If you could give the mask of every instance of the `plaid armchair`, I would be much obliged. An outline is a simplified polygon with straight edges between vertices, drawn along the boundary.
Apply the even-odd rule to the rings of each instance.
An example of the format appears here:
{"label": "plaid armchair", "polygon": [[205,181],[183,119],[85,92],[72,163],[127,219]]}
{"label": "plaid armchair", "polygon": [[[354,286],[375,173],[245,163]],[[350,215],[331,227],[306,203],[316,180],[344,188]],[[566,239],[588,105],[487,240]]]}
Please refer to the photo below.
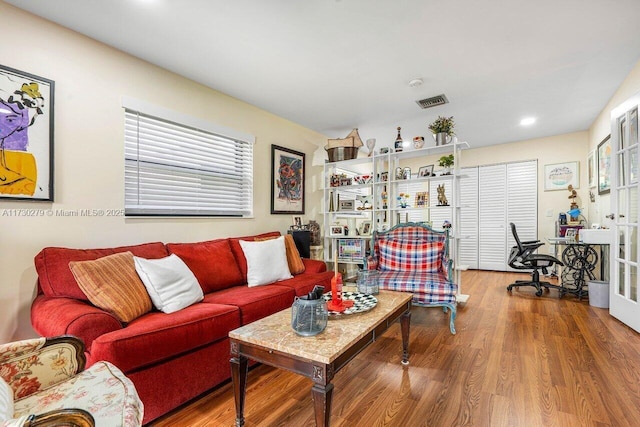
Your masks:
{"label": "plaid armchair", "polygon": [[396,291],[409,292],[413,294],[413,304],[420,306],[442,306],[445,313],[450,309],[450,332],[455,335],[455,328],[457,284],[452,281],[452,267],[453,263],[448,254],[448,230],[442,231],[436,231],[425,225],[414,223],[406,223],[397,225],[385,232],[374,232],[372,238],[373,254],[368,260],[368,268],[380,270],[379,283],[381,289]]}
{"label": "plaid armchair", "polygon": [[84,344],[78,339],[69,335],[55,338],[37,338],[0,345],[0,426],[100,426],[140,426],[143,415],[143,405],[132,382],[115,366],[107,362],[98,362],[85,371]]}

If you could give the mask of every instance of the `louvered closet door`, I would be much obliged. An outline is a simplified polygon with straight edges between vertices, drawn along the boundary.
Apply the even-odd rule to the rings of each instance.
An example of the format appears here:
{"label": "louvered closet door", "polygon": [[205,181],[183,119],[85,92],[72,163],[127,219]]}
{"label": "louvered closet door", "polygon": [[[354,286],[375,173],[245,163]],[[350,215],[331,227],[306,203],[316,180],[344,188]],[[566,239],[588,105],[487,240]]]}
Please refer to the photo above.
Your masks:
{"label": "louvered closet door", "polygon": [[459,181],[460,187],[460,199],[459,203],[460,209],[459,234],[461,238],[459,241],[459,257],[458,264],[467,266],[471,269],[478,269],[478,167],[461,169],[461,177]]}
{"label": "louvered closet door", "polygon": [[[507,226],[511,223],[516,224],[518,235],[521,241],[529,241],[537,239],[537,214],[538,210],[537,201],[537,161],[507,164]],[[509,226],[507,233],[507,257],[511,247],[516,244]],[[507,270],[516,271],[514,270],[507,266]]]}
{"label": "louvered closet door", "polygon": [[506,256],[507,232],[506,228],[507,210],[506,196],[507,182],[507,164],[484,166],[479,168],[479,240],[478,244],[479,248],[478,258],[479,268],[485,270],[495,270],[504,271],[506,267]]}

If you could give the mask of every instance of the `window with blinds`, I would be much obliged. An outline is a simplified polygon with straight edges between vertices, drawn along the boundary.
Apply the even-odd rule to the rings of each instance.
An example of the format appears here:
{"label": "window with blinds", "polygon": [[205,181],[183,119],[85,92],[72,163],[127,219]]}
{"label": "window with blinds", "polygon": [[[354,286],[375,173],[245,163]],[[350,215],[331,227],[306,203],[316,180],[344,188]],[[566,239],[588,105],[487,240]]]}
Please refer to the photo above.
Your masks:
{"label": "window with blinds", "polygon": [[253,215],[253,141],[226,136],[212,132],[201,126],[196,127],[135,109],[128,108],[125,104],[125,216],[204,216],[249,217]]}

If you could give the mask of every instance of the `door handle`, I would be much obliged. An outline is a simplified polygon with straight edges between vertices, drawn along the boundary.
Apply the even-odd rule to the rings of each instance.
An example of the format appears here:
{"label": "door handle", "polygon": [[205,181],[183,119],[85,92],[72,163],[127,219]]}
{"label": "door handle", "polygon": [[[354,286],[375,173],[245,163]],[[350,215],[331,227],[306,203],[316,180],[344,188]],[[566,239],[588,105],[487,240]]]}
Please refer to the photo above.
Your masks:
{"label": "door handle", "polygon": [[612,220],[616,219],[615,218],[615,214],[614,213],[610,213],[612,214],[606,215],[606,218],[608,218]]}

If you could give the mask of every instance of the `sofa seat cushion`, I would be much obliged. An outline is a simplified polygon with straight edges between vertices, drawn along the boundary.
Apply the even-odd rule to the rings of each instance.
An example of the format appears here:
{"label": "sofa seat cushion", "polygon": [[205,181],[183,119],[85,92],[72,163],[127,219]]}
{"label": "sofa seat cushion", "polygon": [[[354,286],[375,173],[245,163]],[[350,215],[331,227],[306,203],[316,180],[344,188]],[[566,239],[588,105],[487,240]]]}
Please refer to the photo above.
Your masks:
{"label": "sofa seat cushion", "polygon": [[159,242],[129,246],[99,249],[74,249],[55,247],[44,248],[35,258],[35,265],[38,275],[39,285],[43,293],[48,296],[68,297],[88,301],[87,297],[79,287],[69,267],[70,261],[86,261],[93,260],[117,253],[130,251],[135,256],[151,259],[162,258],[168,255],[165,245]]}
{"label": "sofa seat cushion", "polygon": [[443,273],[411,272],[380,271],[379,280],[380,289],[395,291],[409,292],[414,295],[413,299],[416,303],[423,304],[450,303],[454,305],[456,301],[457,285],[448,282]]}
{"label": "sofa seat cushion", "polygon": [[239,286],[227,289],[210,294],[205,295],[203,303],[209,303],[231,305],[237,306],[240,310],[242,325],[247,324],[287,308],[291,307],[295,296],[294,290],[290,287],[283,286],[279,285],[267,285],[255,287]]}
{"label": "sofa seat cushion", "polygon": [[167,243],[167,248],[170,252],[180,257],[194,274],[198,280],[202,289],[205,294],[230,287],[245,284],[243,277],[235,257],[233,253],[228,239],[217,240],[195,243]]}
{"label": "sofa seat cushion", "polygon": [[99,362],[67,381],[15,401],[14,414],[15,419],[30,414],[40,414],[50,411],[68,408],[75,408],[87,410],[94,418],[97,426],[138,426],[142,424],[143,414],[143,404],[139,398],[134,384],[115,366],[107,362]]}
{"label": "sofa seat cushion", "polygon": [[294,291],[296,296],[302,296],[308,294],[314,287],[316,285],[324,286],[325,292],[329,292],[331,289],[331,280],[333,276],[333,271],[324,271],[326,272],[307,274],[301,274],[289,279],[278,282],[277,286],[284,286],[292,288]]}
{"label": "sofa seat cushion", "polygon": [[185,353],[227,337],[228,332],[240,326],[240,314],[238,308],[232,305],[206,304],[198,303],[173,313],[151,312],[129,323],[126,328],[103,335],[94,340],[89,352],[89,364],[101,360],[108,360],[127,373]]}

